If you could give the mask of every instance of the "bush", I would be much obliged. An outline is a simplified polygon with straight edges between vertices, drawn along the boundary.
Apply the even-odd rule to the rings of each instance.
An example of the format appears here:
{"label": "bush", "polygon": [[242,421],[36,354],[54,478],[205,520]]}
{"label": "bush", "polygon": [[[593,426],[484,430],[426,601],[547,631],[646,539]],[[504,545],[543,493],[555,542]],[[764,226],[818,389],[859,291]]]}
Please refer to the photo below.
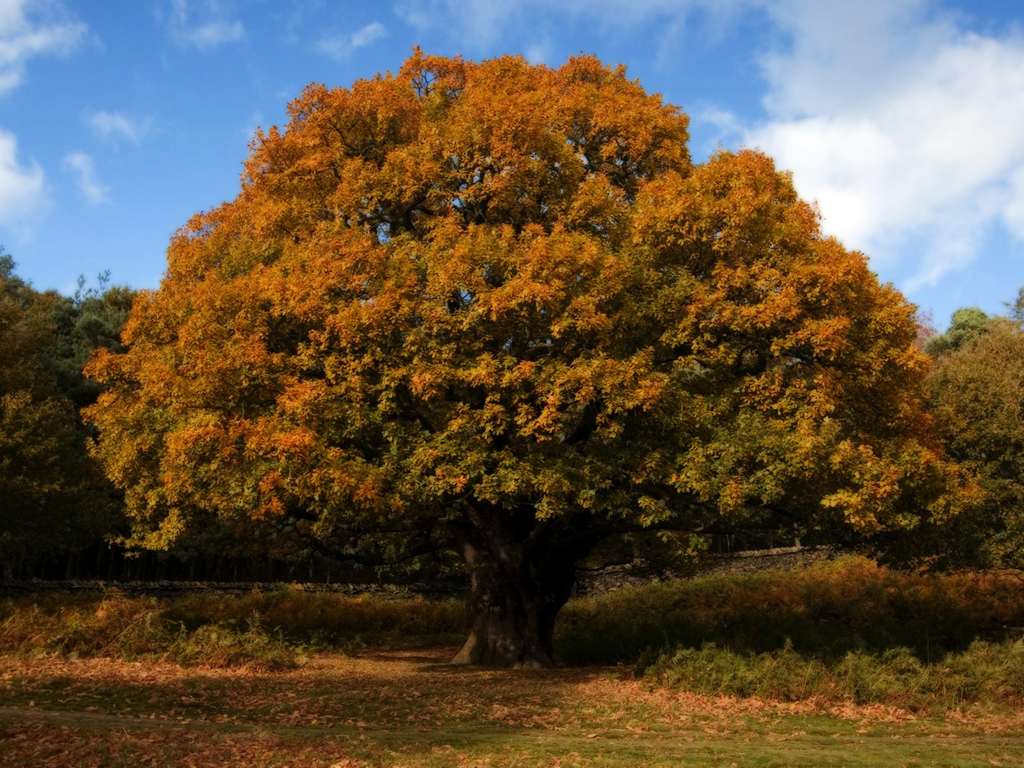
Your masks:
{"label": "bush", "polygon": [[207,593],[192,593],[170,601],[167,605],[167,615],[191,627],[213,622],[233,621],[241,622],[258,615],[262,624],[300,642],[345,646],[365,642],[428,642],[462,640],[467,628],[464,602],[454,600],[437,601],[420,598],[389,600],[369,596],[353,597],[331,593],[306,592],[295,588],[263,593],[257,591],[238,597]]}
{"label": "bush", "polygon": [[0,646],[4,651],[50,653],[71,657],[111,655],[126,658],[133,658],[165,651],[177,638],[176,627],[165,618],[152,598],[132,599],[113,591],[97,603],[65,606],[48,612],[40,603],[21,608],[11,601],[4,605],[5,620],[0,627]]}
{"label": "bush", "polygon": [[795,651],[832,662],[852,651],[878,653],[906,647],[925,663],[966,648],[979,636],[997,639],[1004,628],[1024,625],[1024,593],[1019,579],[993,574],[922,575],[890,570],[864,558],[848,557],[793,571],[775,571],[743,576],[719,575],[619,590],[606,595],[572,601],[562,612],[555,639],[559,653],[570,663],[635,662],[643,651],[679,647],[698,649],[709,643],[740,653],[765,653],[783,650],[788,642]]}
{"label": "bush", "polygon": [[813,699],[823,703],[849,701],[860,704],[879,703],[914,710],[932,707],[953,708],[975,703],[1020,707],[1024,700],[1024,641],[995,642],[975,641],[963,652],[949,654],[934,664],[924,664],[907,648],[891,649],[877,655],[854,650],[832,664],[798,654],[791,645],[770,653],[739,653],[707,643],[699,649],[683,648],[644,657],[637,671],[648,681],[706,695],[727,695],[791,701]]}
{"label": "bush", "polygon": [[155,598],[129,598],[118,592],[110,592],[97,603],[72,599],[71,604],[48,611],[43,607],[51,601],[22,607],[10,599],[2,605],[3,622],[0,626],[0,651],[7,653],[62,656],[71,658],[104,656],[125,659],[168,659],[189,665],[220,666],[243,666],[267,670],[294,668],[305,661],[304,648],[285,641],[280,631],[268,632],[254,617],[243,630],[235,622],[221,621],[203,624],[190,631],[182,622],[171,619]]}
{"label": "bush", "polygon": [[257,619],[252,619],[244,630],[230,624],[221,622],[202,625],[191,633],[182,631],[167,655],[183,665],[199,665],[221,667],[245,666],[255,670],[279,670],[295,668],[305,663],[307,659],[304,648],[286,640],[280,631],[267,632]]}

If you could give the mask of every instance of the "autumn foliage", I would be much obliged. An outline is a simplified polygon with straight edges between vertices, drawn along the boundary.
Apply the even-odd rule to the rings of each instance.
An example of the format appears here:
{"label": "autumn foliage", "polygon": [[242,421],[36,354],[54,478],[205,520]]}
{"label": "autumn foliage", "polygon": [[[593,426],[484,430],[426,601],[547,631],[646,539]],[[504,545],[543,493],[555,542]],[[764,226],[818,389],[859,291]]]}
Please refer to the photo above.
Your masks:
{"label": "autumn foliage", "polygon": [[509,56],[477,64],[416,53],[398,72],[335,90],[313,84],[289,107],[290,124],[256,135],[237,199],[193,218],[172,240],[162,287],[137,299],[125,333],[128,352],[99,356],[91,373],[109,388],[89,414],[102,435],[96,451],[125,495],[139,543],[160,548],[215,516],[277,528],[340,556],[400,558],[448,546],[464,557],[473,577],[471,637],[458,659],[475,663],[550,663],[554,617],[570,594],[575,564],[606,536],[654,526],[701,533],[745,528],[873,532],[952,514],[957,502],[920,405],[928,359],[917,349],[914,307],[870,272],[863,256],[820,234],[816,210],[798,198],[789,177],[756,151],[723,152],[696,166],[687,152],[687,117],[624,75],[584,56],[553,70]]}
{"label": "autumn foliage", "polygon": [[[110,289],[101,295],[97,290],[71,300],[52,292],[38,292],[15,274],[15,262],[0,249],[0,570],[9,579],[11,561],[32,562],[65,549],[75,549],[108,533],[120,522],[117,500],[99,465],[86,454],[84,431],[77,415],[75,404],[94,396],[81,374],[81,362],[87,358],[97,331],[106,331],[111,308],[130,304],[130,294],[125,288]],[[94,335],[76,334],[75,322],[84,319]]]}
{"label": "autumn foliage", "polygon": [[[1024,564],[1024,326],[1019,311],[1011,318],[986,318],[982,312],[968,309],[955,312],[950,330],[942,337],[930,382],[930,406],[936,422],[936,430],[949,455],[974,474],[985,493],[983,503],[974,506],[969,514],[958,516],[954,523],[934,531],[935,545],[949,564],[1020,569]],[[956,321],[966,315],[970,319],[982,318],[972,327]]]}

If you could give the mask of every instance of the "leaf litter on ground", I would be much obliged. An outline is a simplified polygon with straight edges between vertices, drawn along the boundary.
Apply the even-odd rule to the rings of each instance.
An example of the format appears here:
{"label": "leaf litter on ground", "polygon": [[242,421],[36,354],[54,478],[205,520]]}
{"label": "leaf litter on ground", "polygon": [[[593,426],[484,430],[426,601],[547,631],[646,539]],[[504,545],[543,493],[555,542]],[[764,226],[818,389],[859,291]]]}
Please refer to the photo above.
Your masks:
{"label": "leaf litter on ground", "polygon": [[[903,756],[925,744],[960,746],[980,759],[1024,763],[1024,713],[975,709],[927,715],[882,705],[706,696],[650,685],[623,666],[529,672],[447,666],[450,650],[367,653],[359,657],[322,653],[301,669],[267,673],[235,668],[191,668],[165,662],[133,662],[102,658],[0,658],[1,736],[8,756],[24,766],[216,765],[279,766],[610,765],[689,765],[673,751],[685,746],[695,759],[710,749],[742,761],[771,750],[787,750],[787,765],[815,765],[800,750],[830,748],[837,755],[880,745]],[[899,764],[875,755],[876,765]]]}

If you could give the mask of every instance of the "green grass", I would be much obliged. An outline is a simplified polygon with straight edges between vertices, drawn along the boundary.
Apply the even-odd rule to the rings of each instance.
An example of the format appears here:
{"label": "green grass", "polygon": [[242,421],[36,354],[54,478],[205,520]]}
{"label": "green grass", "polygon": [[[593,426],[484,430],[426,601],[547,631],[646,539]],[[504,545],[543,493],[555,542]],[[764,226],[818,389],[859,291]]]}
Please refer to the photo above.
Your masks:
{"label": "green grass", "polygon": [[445,664],[466,632],[463,608],[458,602],[394,601],[285,590],[241,596],[193,595],[163,601],[120,594],[38,596],[0,601],[0,736],[6,761],[31,768],[74,764],[86,768],[156,765],[322,766],[326,768],[400,768],[564,766],[702,766],[815,767],[1024,765],[1024,642],[1007,637],[1024,616],[1020,581],[984,575],[926,576],[895,573],[856,558],[795,572],[701,579],[632,589],[570,603],[558,628],[557,645],[567,660],[625,664],[535,672],[456,668]]}
{"label": "green grass", "polygon": [[710,697],[678,696],[632,679],[627,669],[599,668],[529,673],[447,667],[447,651],[377,652],[358,658],[322,655],[300,670],[240,675],[231,670],[200,670],[102,660],[0,660],[0,734],[8,761],[29,768],[63,765],[119,767],[141,765],[342,766],[346,768],[439,768],[451,766],[604,766],[612,768],[699,766],[817,767],[980,766],[1024,764],[1024,722],[1015,715],[908,715],[883,708],[799,708]]}

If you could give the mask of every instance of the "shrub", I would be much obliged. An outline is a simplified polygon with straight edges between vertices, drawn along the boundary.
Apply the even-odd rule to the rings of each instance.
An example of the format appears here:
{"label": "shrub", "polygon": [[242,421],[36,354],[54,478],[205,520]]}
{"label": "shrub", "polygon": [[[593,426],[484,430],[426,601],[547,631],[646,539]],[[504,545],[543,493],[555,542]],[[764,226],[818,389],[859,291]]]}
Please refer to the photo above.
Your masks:
{"label": "shrub", "polygon": [[279,630],[268,632],[255,617],[244,629],[222,622],[206,624],[191,632],[182,631],[167,655],[185,666],[194,664],[219,667],[245,666],[255,670],[272,671],[295,668],[305,663],[307,658],[303,648],[287,641]]}
{"label": "shrub", "polygon": [[968,573],[939,576],[894,571],[859,557],[847,557],[797,570],[765,572],[751,575],[715,575],[616,591],[606,595],[572,601],[563,612],[556,636],[558,652],[570,663],[636,661],[643,651],[677,647],[699,648],[708,643],[740,653],[762,653],[782,650],[789,642],[796,651],[832,662],[852,651],[878,652],[905,647],[925,662],[965,649],[979,636],[998,638],[1004,627],[1024,625],[1024,591],[1019,580],[1005,575]]}
{"label": "shrub", "polygon": [[72,605],[48,611],[38,604],[21,607],[13,601],[6,601],[2,609],[3,621],[0,625],[0,651],[19,654],[64,656],[73,658],[102,656],[126,659],[171,659],[183,664],[211,666],[247,666],[257,669],[280,669],[296,667],[305,660],[304,648],[285,641],[280,631],[268,632],[254,616],[243,630],[236,622],[224,621],[205,623],[191,630],[182,623],[170,618],[155,598],[129,598],[116,591],[106,594],[98,603],[72,600]]}
{"label": "shrub", "polygon": [[306,592],[298,589],[284,589],[272,592],[254,591],[239,597],[207,593],[193,593],[171,600],[167,605],[167,615],[191,627],[218,621],[242,622],[258,614],[262,625],[278,630],[291,639],[335,645],[349,645],[354,642],[408,641],[415,639],[425,642],[460,640],[467,629],[464,603],[456,600],[430,600],[422,598],[391,600],[369,596],[353,597],[331,593]]}
{"label": "shrub", "polygon": [[71,657],[108,655],[130,658],[161,652],[177,639],[176,627],[162,615],[155,600],[151,598],[129,598],[118,592],[110,592],[97,603],[59,607],[54,613],[35,603],[23,609],[10,602],[4,607],[6,616],[0,628],[0,646],[4,651],[50,653]]}
{"label": "shrub", "polygon": [[646,656],[638,667],[638,674],[655,683],[707,695],[727,695],[788,701],[813,699],[823,703],[849,701],[860,704],[879,703],[915,710],[933,707],[956,708],[966,704],[993,704],[1018,707],[1024,702],[1024,641],[974,642],[965,651],[949,654],[934,664],[925,664],[907,648],[890,649],[879,654],[852,651],[830,665],[796,652],[791,645],[769,653],[739,653],[708,643],[699,649],[680,648]]}

